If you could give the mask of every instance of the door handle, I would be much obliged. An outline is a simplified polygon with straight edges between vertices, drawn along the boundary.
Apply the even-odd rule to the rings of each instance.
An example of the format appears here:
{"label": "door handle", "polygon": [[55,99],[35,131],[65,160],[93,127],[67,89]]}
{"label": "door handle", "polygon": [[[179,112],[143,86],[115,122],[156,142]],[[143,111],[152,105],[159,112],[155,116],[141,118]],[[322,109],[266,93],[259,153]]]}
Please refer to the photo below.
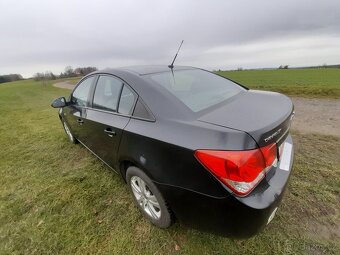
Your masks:
{"label": "door handle", "polygon": [[82,119],[77,119],[78,124],[82,125],[84,122]]}
{"label": "door handle", "polygon": [[108,128],[103,131],[107,134],[108,134],[109,137],[112,137],[116,135],[116,132],[112,130],[109,128]]}

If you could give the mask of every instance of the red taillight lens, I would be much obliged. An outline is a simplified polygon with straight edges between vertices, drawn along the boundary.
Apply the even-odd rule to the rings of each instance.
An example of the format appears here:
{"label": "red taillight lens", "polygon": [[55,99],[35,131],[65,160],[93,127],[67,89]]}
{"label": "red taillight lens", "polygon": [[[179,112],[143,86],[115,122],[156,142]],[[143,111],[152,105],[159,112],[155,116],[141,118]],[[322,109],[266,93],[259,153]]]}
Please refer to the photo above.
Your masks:
{"label": "red taillight lens", "polygon": [[277,147],[275,142],[274,144],[268,145],[264,147],[261,147],[260,149],[266,162],[266,166],[271,166],[273,163],[277,158]]}
{"label": "red taillight lens", "polygon": [[226,151],[204,150],[197,150],[195,153],[196,158],[213,174],[221,181],[233,190],[237,195],[246,195],[261,181],[269,167],[273,164],[277,157],[277,151],[276,144],[273,144],[257,149],[245,151]]}

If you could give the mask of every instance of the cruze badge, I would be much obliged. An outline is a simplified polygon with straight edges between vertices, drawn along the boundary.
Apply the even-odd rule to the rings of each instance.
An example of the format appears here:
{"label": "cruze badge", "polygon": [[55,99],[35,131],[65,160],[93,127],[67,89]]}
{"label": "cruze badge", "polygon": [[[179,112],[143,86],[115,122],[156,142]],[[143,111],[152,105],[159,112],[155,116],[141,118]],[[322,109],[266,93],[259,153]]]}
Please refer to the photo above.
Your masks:
{"label": "cruze badge", "polygon": [[279,129],[275,132],[263,140],[266,142],[270,141],[271,140],[275,137],[281,133],[281,128]]}

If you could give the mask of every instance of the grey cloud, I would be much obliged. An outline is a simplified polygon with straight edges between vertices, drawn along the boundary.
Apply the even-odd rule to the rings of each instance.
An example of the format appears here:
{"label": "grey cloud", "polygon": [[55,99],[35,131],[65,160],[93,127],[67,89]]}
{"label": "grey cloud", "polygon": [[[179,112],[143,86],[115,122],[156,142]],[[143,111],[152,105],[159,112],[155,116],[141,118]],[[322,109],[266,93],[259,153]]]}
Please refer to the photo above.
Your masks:
{"label": "grey cloud", "polygon": [[[292,1],[264,0],[254,1],[250,0],[214,1],[188,0],[158,1],[154,0],[134,1],[87,1],[73,0],[45,1],[41,0],[27,1],[17,1],[1,0],[0,5],[1,12],[0,19],[1,40],[0,45],[0,73],[20,72],[27,76],[39,71],[49,70],[60,73],[65,65],[95,65],[101,68],[109,66],[120,66],[128,64],[167,64],[173,56],[181,39],[186,40],[177,63],[193,65],[209,68],[234,68],[240,65],[255,67],[275,65],[279,62],[280,56],[291,65],[305,65],[336,61],[334,57],[339,55],[339,47],[332,46],[332,38],[340,37],[340,2],[329,0],[320,1],[306,0]],[[296,48],[301,53],[298,58],[288,54],[293,50],[285,48],[283,44],[276,43],[281,39],[286,43],[293,42],[289,47]],[[304,58],[302,49],[298,42],[304,38],[309,57]],[[314,44],[314,38],[324,38],[322,50]],[[318,49],[322,54],[312,52]],[[286,58],[287,53],[291,58]]]}

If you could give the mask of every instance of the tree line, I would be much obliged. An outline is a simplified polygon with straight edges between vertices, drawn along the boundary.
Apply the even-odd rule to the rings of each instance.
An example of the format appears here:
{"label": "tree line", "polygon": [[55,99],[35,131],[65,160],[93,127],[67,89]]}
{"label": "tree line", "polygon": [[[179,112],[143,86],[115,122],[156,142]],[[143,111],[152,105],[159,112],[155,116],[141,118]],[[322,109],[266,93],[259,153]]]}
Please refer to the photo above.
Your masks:
{"label": "tree line", "polygon": [[6,75],[0,75],[0,83],[10,82],[20,80],[24,79],[23,78],[20,74],[10,74]]}
{"label": "tree line", "polygon": [[58,75],[56,75],[49,71],[43,72],[42,73],[38,72],[39,73],[34,74],[33,79],[37,81],[46,80],[53,80],[63,78],[68,78],[72,77],[83,76],[95,71],[99,70],[95,67],[78,67],[74,69],[70,66],[67,66],[64,71],[65,72],[62,72]]}
{"label": "tree line", "polygon": [[[67,66],[64,71],[65,72],[62,72],[58,75],[50,71],[42,72],[38,72],[33,75],[33,79],[36,81],[55,80],[55,79],[66,78],[82,76],[86,75],[94,71],[95,71],[99,70],[95,67],[90,67],[92,66],[86,67],[78,67],[74,69],[70,66]],[[14,81],[21,80],[23,79],[22,75],[18,74],[9,74],[7,75],[0,75],[0,83],[10,82]]]}

